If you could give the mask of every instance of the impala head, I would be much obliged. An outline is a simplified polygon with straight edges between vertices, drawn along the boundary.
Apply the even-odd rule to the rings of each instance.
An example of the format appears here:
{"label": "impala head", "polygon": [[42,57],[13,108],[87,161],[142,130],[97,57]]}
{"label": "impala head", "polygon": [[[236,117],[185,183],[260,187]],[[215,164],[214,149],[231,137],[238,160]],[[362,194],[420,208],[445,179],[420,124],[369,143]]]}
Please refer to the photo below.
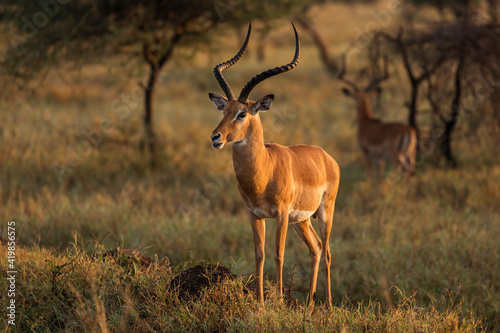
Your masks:
{"label": "impala head", "polygon": [[384,58],[384,72],[383,76],[375,77],[370,81],[366,87],[362,88],[358,87],[358,85],[351,80],[345,78],[346,68],[346,53],[342,53],[341,64],[341,68],[338,75],[338,79],[346,84],[348,86],[342,88],[342,91],[345,95],[354,99],[358,102],[363,101],[369,100],[377,97],[381,93],[382,89],[380,86],[380,83],[388,79],[388,63],[386,55]]}
{"label": "impala head", "polygon": [[227,97],[224,97],[210,92],[209,96],[217,109],[223,112],[223,118],[217,127],[212,133],[211,138],[213,147],[219,149],[223,148],[227,143],[244,143],[252,134],[251,130],[257,126],[261,126],[258,112],[269,110],[274,99],[274,94],[267,95],[255,101],[248,100],[250,93],[256,85],[268,78],[288,71],[294,68],[299,61],[300,49],[298,34],[292,23],[295,34],[296,42],[296,49],[293,61],[286,65],[265,71],[255,76],[245,85],[237,100],[235,97],[229,85],[222,75],[222,71],[232,66],[238,61],[245,51],[248,43],[251,31],[251,23],[249,26],[248,32],[244,43],[239,52],[231,59],[214,67],[214,73],[217,80]]}
{"label": "impala head", "polygon": [[210,98],[217,108],[223,112],[223,118],[217,127],[213,132],[211,136],[213,147],[219,149],[223,148],[224,144],[233,143],[245,143],[251,134],[249,130],[250,126],[258,126],[254,123],[261,121],[258,115],[258,111],[268,111],[274,98],[272,94],[264,96],[256,102],[250,101],[243,103],[239,101],[231,101],[224,97],[219,95],[210,93]]}
{"label": "impala head", "polygon": [[368,90],[362,89],[364,90],[355,89],[344,87],[343,89],[342,87],[342,92],[348,97],[350,97],[357,101],[364,99],[366,99],[370,100],[375,98],[379,96],[383,88],[379,87],[375,87],[374,89]]}

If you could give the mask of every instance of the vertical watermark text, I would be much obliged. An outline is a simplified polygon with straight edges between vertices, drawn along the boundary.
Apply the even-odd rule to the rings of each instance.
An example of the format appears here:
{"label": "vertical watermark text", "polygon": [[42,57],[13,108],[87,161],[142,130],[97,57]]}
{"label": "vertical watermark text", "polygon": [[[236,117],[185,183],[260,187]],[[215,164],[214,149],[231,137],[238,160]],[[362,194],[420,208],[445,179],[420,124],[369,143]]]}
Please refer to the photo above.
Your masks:
{"label": "vertical watermark text", "polygon": [[8,284],[7,292],[8,304],[6,308],[7,324],[15,326],[16,316],[16,279],[17,273],[15,261],[16,261],[16,234],[15,221],[8,221],[7,224],[7,273],[7,286]]}

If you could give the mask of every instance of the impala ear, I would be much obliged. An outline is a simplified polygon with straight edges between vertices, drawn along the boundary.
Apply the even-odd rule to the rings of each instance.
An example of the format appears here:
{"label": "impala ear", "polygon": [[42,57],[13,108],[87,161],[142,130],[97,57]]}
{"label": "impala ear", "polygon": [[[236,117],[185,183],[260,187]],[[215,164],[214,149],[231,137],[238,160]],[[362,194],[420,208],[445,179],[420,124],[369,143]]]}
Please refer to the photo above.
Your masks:
{"label": "impala ear", "polygon": [[209,97],[218,110],[224,110],[225,106],[227,105],[228,99],[222,96],[216,94],[210,93],[209,92]]}
{"label": "impala ear", "polygon": [[261,98],[252,106],[252,110],[255,114],[260,111],[265,111],[269,110],[274,99],[274,94],[270,94]]}
{"label": "impala ear", "polygon": [[342,93],[343,91],[344,95],[348,96],[352,96],[352,92],[347,88],[342,88]]}

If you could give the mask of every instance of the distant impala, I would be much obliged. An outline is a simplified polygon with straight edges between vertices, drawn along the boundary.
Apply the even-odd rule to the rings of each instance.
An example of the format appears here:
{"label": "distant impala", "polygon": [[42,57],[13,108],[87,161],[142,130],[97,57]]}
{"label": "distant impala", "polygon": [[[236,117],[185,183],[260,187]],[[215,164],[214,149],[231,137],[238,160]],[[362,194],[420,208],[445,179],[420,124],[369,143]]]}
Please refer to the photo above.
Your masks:
{"label": "distant impala", "polygon": [[[210,93],[209,97],[218,109],[223,111],[223,119],[211,135],[213,147],[220,149],[229,143],[233,144],[233,163],[239,187],[240,194],[247,208],[254,235],[258,301],[263,304],[263,268],[265,256],[265,218],[276,218],[275,259],[277,280],[280,296],[282,292],[282,270],[287,230],[290,223],[308,247],[311,255],[311,276],[308,300],[313,305],[321,254],[325,258],[326,290],[327,304],[331,305],[330,271],[331,259],[329,241],[336,198],[339,185],[340,170],[336,161],[319,147],[306,145],[298,145],[286,147],[276,144],[264,144],[263,131],[259,113],[270,109],[275,95],[266,95],[255,102],[248,100],[249,94],[256,85],[266,79],[293,69],[299,61],[300,48],[298,35],[295,26],[296,51],[292,62],[287,65],[265,71],[254,77],[247,83],[236,100],[230,87],[222,75],[222,71],[235,64],[246,50],[251,30],[250,24],[246,39],[240,51],[231,59],[215,67],[214,72],[217,80],[228,98]],[[311,216],[319,219],[320,239],[313,228],[310,220]]]}
{"label": "distant impala", "polygon": [[380,179],[383,173],[386,161],[390,161],[399,166],[404,172],[411,176],[415,171],[415,162],[417,146],[416,130],[411,127],[400,122],[383,122],[379,119],[373,118],[373,113],[370,100],[380,93],[379,83],[388,78],[386,62],[385,73],[383,77],[373,79],[365,88],[361,89],[353,82],[344,77],[346,71],[345,58],[345,53],[342,59],[342,66],[338,78],[345,83],[349,85],[352,89],[344,88],[342,90],[345,95],[353,98],[356,102],[358,126],[357,139],[365,157],[367,170],[367,178],[371,173],[372,162],[375,160],[378,165],[378,179]]}

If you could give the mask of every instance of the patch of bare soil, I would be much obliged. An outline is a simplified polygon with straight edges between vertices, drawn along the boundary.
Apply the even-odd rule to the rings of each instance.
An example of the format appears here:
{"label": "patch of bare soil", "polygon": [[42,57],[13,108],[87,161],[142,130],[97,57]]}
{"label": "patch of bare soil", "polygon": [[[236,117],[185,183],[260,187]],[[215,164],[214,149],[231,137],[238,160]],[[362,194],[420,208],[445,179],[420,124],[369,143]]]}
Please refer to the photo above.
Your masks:
{"label": "patch of bare soil", "polygon": [[[184,270],[171,281],[168,290],[174,290],[178,289],[180,300],[185,300],[198,298],[202,294],[203,290],[215,284],[221,283],[224,281],[234,281],[237,277],[231,271],[229,268],[219,264],[218,265],[210,264],[206,265],[198,265],[192,268]],[[292,294],[295,290],[293,279],[284,287],[283,297],[284,303],[291,307],[296,307],[300,302],[293,297]],[[245,285],[244,288],[244,293],[249,293],[256,296],[256,284],[253,282]],[[264,294],[264,299],[269,298],[269,290],[265,287]]]}
{"label": "patch of bare soil", "polygon": [[170,282],[169,289],[172,290],[178,289],[179,295],[179,299],[185,300],[191,298],[197,298],[202,294],[203,290],[211,285],[221,283],[224,281],[236,279],[236,275],[232,274],[230,269],[221,265],[209,264],[205,266],[199,265],[183,271]]}

